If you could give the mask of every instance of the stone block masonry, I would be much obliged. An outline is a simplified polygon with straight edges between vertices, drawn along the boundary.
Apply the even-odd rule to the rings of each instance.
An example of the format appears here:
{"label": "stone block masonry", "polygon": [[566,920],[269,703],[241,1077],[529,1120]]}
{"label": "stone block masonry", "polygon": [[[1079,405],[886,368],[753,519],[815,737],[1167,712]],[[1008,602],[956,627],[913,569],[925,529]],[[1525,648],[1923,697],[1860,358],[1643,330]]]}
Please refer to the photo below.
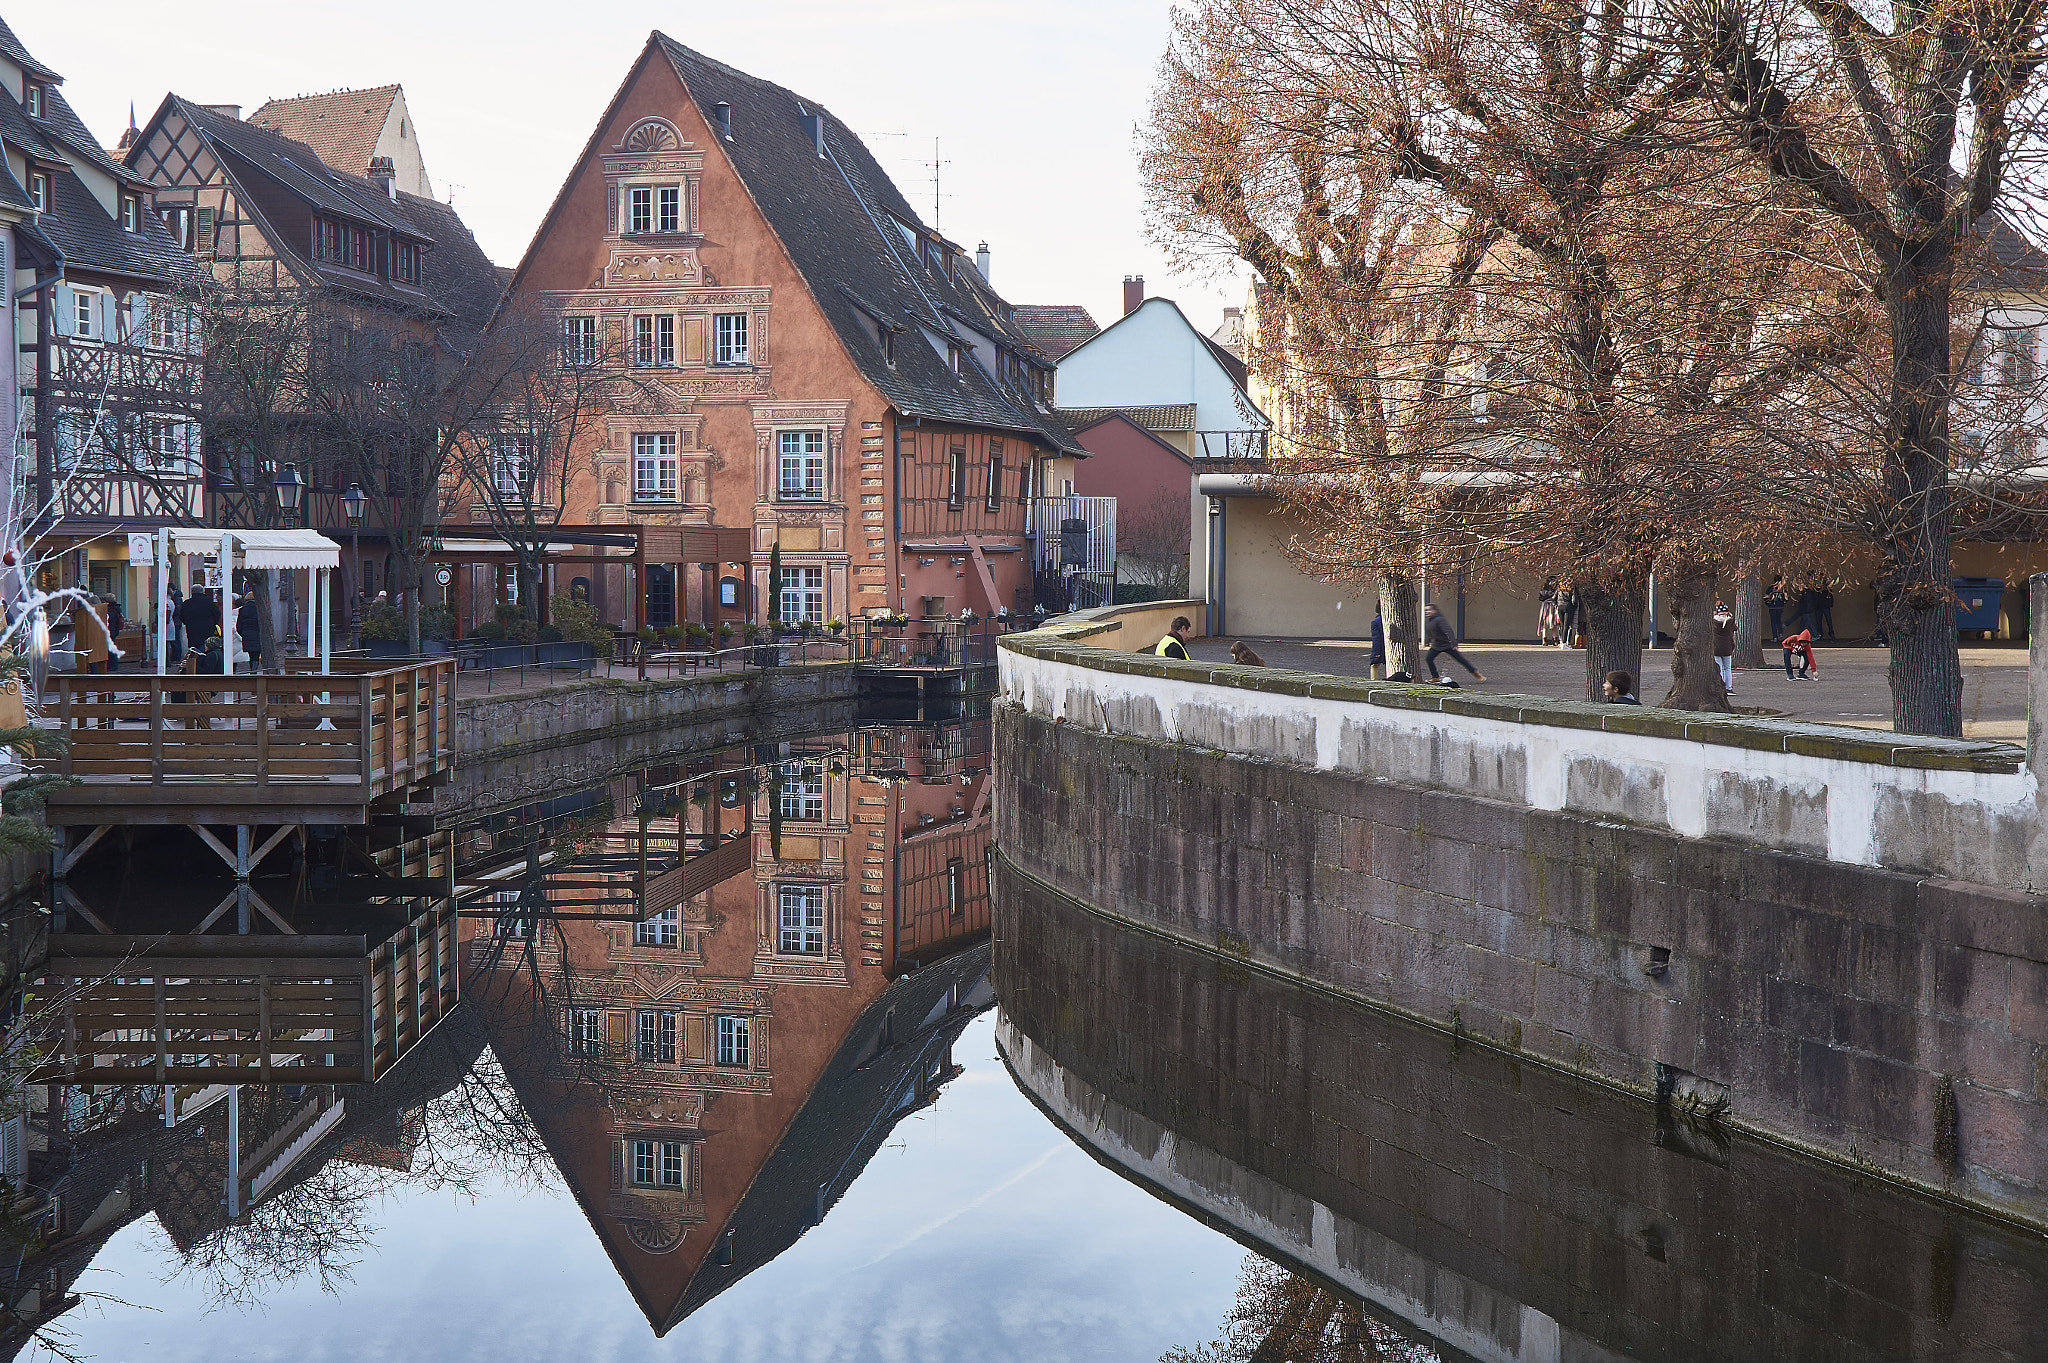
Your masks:
{"label": "stone block masonry", "polygon": [[1739,1135],[1724,1136],[1616,1093],[1490,1048],[1246,970],[1112,922],[999,866],[996,984],[1003,1011],[996,1040],[1020,1087],[1101,1161],[1281,1262],[1334,1283],[1468,1357],[1496,1363],[1623,1358],[1688,1363],[1905,1358],[2037,1359],[2048,1355],[2048,1242],[2027,1231],[1997,1224]]}
{"label": "stone block masonry", "polygon": [[[1004,658],[1007,699],[997,708],[998,826],[1001,851],[1024,873],[1105,912],[1212,951],[1342,992],[1543,1063],[1637,1091],[1726,1107],[1733,1124],[2039,1226],[2048,1222],[2048,915],[2028,890],[2035,780],[2017,750],[1645,712],[1621,714],[1529,698],[1465,697],[1242,669],[1189,668],[1024,636]],[[1746,782],[1751,805],[1784,813],[1737,830],[1714,826],[1701,793]],[[1884,833],[1887,801],[1899,816],[1921,805],[1918,845],[1897,852]],[[1708,724],[1735,730],[1734,742],[1692,735]],[[1517,717],[1467,712],[1480,699]],[[1339,697],[1336,684],[1383,694]]]}
{"label": "stone block masonry", "polygon": [[462,699],[457,707],[456,744],[459,764],[503,760],[551,747],[643,733],[735,715],[760,714],[787,708],[820,706],[858,697],[858,679],[851,663],[827,663],[731,674],[712,673],[644,681],[592,679],[546,688]]}

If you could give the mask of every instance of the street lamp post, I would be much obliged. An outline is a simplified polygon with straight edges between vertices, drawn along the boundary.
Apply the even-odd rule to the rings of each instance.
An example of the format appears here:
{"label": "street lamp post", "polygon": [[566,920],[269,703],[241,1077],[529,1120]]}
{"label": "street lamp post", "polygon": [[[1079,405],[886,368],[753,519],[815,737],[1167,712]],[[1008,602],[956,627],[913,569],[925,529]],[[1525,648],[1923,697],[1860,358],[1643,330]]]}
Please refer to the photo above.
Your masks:
{"label": "street lamp post", "polygon": [[[294,463],[285,463],[277,474],[274,484],[278,505],[287,529],[297,528],[306,485],[300,476]],[[299,645],[296,594],[289,591],[289,578],[280,577],[279,585],[287,600],[287,636],[285,647],[288,653],[295,655]]]}
{"label": "street lamp post", "polygon": [[366,507],[366,496],[358,483],[353,481],[341,498],[351,533],[351,559],[346,580],[351,590],[351,648],[360,648],[360,634],[362,593],[359,578],[360,566],[359,531]]}

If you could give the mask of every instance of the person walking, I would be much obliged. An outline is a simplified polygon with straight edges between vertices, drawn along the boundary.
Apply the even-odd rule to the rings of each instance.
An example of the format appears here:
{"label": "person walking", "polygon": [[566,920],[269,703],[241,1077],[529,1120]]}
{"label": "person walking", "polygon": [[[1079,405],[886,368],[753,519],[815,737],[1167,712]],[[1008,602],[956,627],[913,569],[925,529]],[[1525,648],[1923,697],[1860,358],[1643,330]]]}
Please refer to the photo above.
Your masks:
{"label": "person walking", "polygon": [[167,601],[162,618],[161,628],[164,632],[167,663],[173,666],[181,663],[184,655],[184,635],[177,613],[183,606],[183,596],[176,584],[168,584],[167,589]]}
{"label": "person walking", "polygon": [[261,667],[263,631],[260,608],[257,593],[251,589],[242,596],[236,619],[236,631],[243,651],[249,660],[252,672]]}
{"label": "person walking", "polygon": [[175,611],[176,622],[183,632],[187,647],[194,652],[203,652],[211,638],[222,629],[222,620],[219,607],[213,595],[201,590],[195,590],[179,603]]}
{"label": "person walking", "polygon": [[1834,602],[1834,594],[1830,588],[1824,584],[1816,593],[1817,619],[1815,623],[1817,636],[1832,641],[1836,637],[1832,614]]}
{"label": "person walking", "polygon": [[1574,588],[1566,587],[1560,591],[1558,599],[1558,610],[1560,625],[1558,645],[1559,649],[1569,649],[1573,646],[1580,608],[1578,596]]}
{"label": "person walking", "polygon": [[1607,673],[1603,683],[1603,698],[1609,703],[1632,705],[1642,704],[1634,693],[1634,679],[1628,671],[1616,670]]}
{"label": "person walking", "polygon": [[1159,640],[1154,649],[1155,655],[1162,658],[1186,661],[1190,659],[1185,644],[1187,634],[1191,627],[1189,617],[1179,616],[1173,620],[1168,633]]}
{"label": "person walking", "polygon": [[1467,670],[1476,681],[1484,682],[1486,678],[1459,650],[1457,637],[1448,620],[1436,605],[1429,605],[1425,612],[1424,633],[1427,650],[1425,659],[1432,681],[1446,685],[1449,679],[1440,675],[1435,661],[1439,656],[1447,655]]}
{"label": "person walking", "polygon": [[1725,692],[1734,694],[1732,678],[1732,659],[1736,644],[1737,627],[1733,616],[1725,603],[1717,602],[1713,617],[1715,634],[1714,641],[1715,660],[1723,679]]}
{"label": "person walking", "polygon": [[1386,627],[1382,612],[1377,610],[1370,625],[1369,678],[1373,680],[1384,680],[1387,663],[1386,640]]}
{"label": "person walking", "polygon": [[[1805,680],[1818,681],[1818,671],[1809,630],[1803,630],[1786,638],[1781,642],[1784,666],[1788,680]],[[1795,677],[1793,665],[1796,657],[1800,663]]]}
{"label": "person walking", "polygon": [[1537,631],[1539,645],[1552,643],[1559,632],[1557,578],[1548,577],[1539,593]]}
{"label": "person walking", "polygon": [[1811,632],[1816,626],[1819,609],[1819,591],[1809,586],[1800,590],[1797,597],[1797,612],[1790,625],[1794,632],[1803,631]]}

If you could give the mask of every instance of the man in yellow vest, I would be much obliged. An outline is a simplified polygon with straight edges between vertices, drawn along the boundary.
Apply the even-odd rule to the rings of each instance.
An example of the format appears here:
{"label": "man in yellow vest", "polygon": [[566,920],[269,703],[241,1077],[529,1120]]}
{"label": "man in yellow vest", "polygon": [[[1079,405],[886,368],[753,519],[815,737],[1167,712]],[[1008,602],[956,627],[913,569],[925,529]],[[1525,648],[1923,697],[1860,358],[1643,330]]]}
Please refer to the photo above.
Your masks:
{"label": "man in yellow vest", "polygon": [[1174,619],[1168,633],[1158,641],[1154,651],[1157,657],[1189,661],[1189,655],[1185,646],[1185,640],[1192,623],[1186,616],[1179,616]]}

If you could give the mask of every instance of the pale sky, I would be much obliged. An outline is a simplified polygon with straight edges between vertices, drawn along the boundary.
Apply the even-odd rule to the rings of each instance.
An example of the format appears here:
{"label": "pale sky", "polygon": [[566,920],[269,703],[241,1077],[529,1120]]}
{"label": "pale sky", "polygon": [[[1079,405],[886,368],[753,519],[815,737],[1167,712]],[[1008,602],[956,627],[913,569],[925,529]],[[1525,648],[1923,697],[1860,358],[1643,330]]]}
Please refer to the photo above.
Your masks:
{"label": "pale sky", "polygon": [[507,0],[357,0],[345,6],[230,0],[78,0],[5,6],[4,17],[30,51],[65,76],[63,93],[107,146],[120,136],[131,99],[145,121],[168,89],[203,103],[241,103],[245,116],[270,97],[402,83],[438,196],[450,199],[494,262],[514,265],[652,26],[690,47],[819,102],[859,132],[914,206],[930,221],[932,137],[941,139],[940,231],[968,247],[990,242],[992,283],[1012,303],[1083,303],[1103,326],[1120,314],[1122,276],[1143,274],[1148,294],[1174,297],[1205,333],[1244,295],[1241,282],[1168,275],[1162,254],[1144,238],[1134,136],[1171,29],[1168,0],[1037,0],[1033,3],[811,0],[633,7],[630,18],[606,6]]}

